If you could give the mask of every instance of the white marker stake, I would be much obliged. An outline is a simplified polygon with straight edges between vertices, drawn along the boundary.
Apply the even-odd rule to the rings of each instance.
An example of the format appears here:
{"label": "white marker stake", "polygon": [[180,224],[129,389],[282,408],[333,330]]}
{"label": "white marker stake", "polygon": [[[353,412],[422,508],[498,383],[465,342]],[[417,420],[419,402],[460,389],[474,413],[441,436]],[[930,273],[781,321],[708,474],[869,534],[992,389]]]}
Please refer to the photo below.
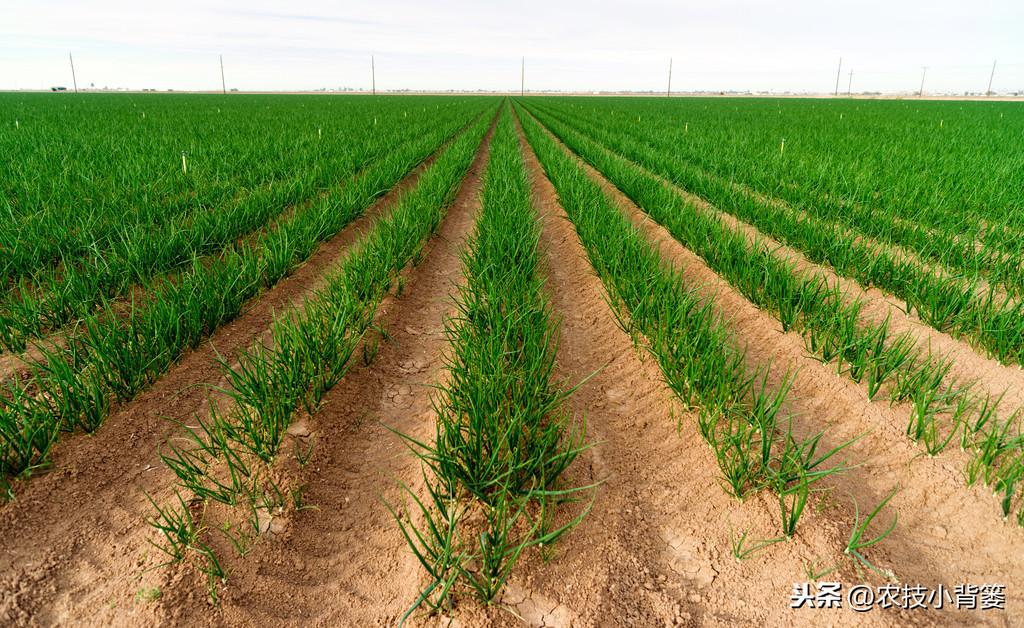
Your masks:
{"label": "white marker stake", "polygon": [[181,153],[182,164],[182,168],[183,174],[187,174],[187,170],[186,153],[187,152],[183,151]]}
{"label": "white marker stake", "polygon": [[784,138],[781,140],[780,149],[780,155],[783,154],[784,154],[785,143],[785,139]]}
{"label": "white marker stake", "polygon": [[318,139],[322,139],[322,129],[320,128],[318,128]]}
{"label": "white marker stake", "polygon": [[15,124],[17,130],[18,129],[20,128],[20,122],[17,120],[15,120]]}

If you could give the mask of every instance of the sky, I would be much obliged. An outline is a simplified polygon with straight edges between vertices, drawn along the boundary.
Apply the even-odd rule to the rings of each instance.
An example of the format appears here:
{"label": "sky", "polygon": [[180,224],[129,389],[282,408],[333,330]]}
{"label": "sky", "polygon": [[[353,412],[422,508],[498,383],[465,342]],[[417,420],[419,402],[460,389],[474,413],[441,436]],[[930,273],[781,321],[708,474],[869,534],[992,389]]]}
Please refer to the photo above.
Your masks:
{"label": "sky", "polygon": [[525,82],[527,90],[621,91],[666,90],[669,60],[673,59],[672,91],[735,90],[826,93],[835,90],[838,62],[842,56],[839,91],[917,92],[926,65],[925,93],[985,92],[995,59],[994,92],[1024,91],[1024,0],[864,0],[856,3],[821,0],[748,1],[738,0],[605,2],[600,0],[441,1],[393,0],[336,1],[186,0],[151,2],[144,0],[0,0],[0,89],[45,89],[57,85],[73,86],[68,56],[72,52],[79,87],[194,90],[218,90],[221,86],[219,55],[223,55],[227,87],[242,90],[370,89],[372,54],[378,90],[519,90],[521,57],[525,57]]}

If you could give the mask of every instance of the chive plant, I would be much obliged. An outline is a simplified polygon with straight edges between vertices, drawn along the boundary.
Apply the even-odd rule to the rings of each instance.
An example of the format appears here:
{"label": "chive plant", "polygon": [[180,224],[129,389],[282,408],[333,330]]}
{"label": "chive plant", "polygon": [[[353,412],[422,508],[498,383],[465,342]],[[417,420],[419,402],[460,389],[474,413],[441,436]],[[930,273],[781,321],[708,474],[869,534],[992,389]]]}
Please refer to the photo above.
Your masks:
{"label": "chive plant", "polygon": [[[775,211],[794,209],[799,216],[852,230],[859,236],[864,235],[888,245],[894,245],[950,270],[952,275],[973,278],[985,277],[1015,296],[1021,296],[1022,281],[1019,273],[1020,249],[991,246],[977,246],[975,237],[963,237],[959,230],[950,232],[928,227],[923,224],[856,203],[844,202],[828,195],[806,198],[807,190],[790,185],[773,187],[768,197],[784,201],[774,203]],[[763,189],[739,182],[749,172],[730,170],[727,175],[705,169],[676,157],[671,167],[687,171],[680,176],[693,180],[709,179],[719,182],[726,178],[731,187],[759,195],[764,194]],[[677,156],[680,135],[665,128],[654,134],[638,131],[632,124],[626,131],[631,132],[636,140],[648,145],[659,153]]]}
{"label": "chive plant", "polygon": [[[146,234],[172,220],[187,221],[245,197],[248,192],[281,185],[324,169],[327,173],[345,169],[354,156],[364,159],[375,135],[392,135],[405,125],[421,126],[474,106],[465,98],[412,97],[408,99],[371,101],[344,97],[319,101],[293,96],[255,96],[226,99],[214,96],[148,95],[142,99],[97,93],[69,104],[43,95],[0,96],[0,109],[15,114],[21,124],[10,132],[0,124],[0,211],[11,219],[0,223],[0,290],[43,269],[81,263],[105,251],[128,232]],[[183,174],[178,155],[188,153],[188,175]]]}
{"label": "chive plant", "polygon": [[873,520],[879,515],[881,511],[897,493],[898,489],[895,489],[883,498],[867,516],[861,518],[858,504],[854,501],[855,513],[855,520],[844,553],[861,565],[887,578],[893,578],[892,571],[880,569],[867,560],[864,554],[864,550],[884,540],[896,527],[898,520],[898,513],[894,514],[891,522],[886,528],[869,538],[867,531]]}
{"label": "chive plant", "polygon": [[468,593],[485,603],[493,602],[522,554],[531,547],[549,545],[582,519],[582,514],[566,523],[556,523],[555,506],[586,489],[564,486],[561,477],[584,446],[585,428],[575,422],[562,405],[568,394],[553,377],[558,328],[544,293],[544,279],[538,267],[540,230],[511,117],[505,109],[493,136],[482,196],[482,207],[473,236],[462,256],[464,280],[456,296],[457,314],[445,323],[451,350],[447,365],[449,377],[434,400],[437,419],[435,442],[425,443],[403,436],[424,465],[430,498],[426,503],[410,492],[423,523],[395,510],[395,519],[430,579],[407,615],[423,604],[435,610],[445,606],[453,594]]}

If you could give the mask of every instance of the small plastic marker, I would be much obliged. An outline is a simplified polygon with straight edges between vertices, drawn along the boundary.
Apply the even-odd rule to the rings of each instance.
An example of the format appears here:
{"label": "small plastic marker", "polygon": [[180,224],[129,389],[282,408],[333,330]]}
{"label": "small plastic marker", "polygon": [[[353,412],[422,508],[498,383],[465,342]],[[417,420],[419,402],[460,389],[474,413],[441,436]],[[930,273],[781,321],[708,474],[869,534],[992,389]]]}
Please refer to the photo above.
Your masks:
{"label": "small plastic marker", "polygon": [[318,128],[318,139],[322,139],[322,129],[320,128]]}
{"label": "small plastic marker", "polygon": [[785,139],[784,137],[781,141],[780,148],[780,154],[782,154],[784,153],[785,143]]}
{"label": "small plastic marker", "polygon": [[181,153],[183,174],[187,174],[187,172],[186,151],[182,151]]}

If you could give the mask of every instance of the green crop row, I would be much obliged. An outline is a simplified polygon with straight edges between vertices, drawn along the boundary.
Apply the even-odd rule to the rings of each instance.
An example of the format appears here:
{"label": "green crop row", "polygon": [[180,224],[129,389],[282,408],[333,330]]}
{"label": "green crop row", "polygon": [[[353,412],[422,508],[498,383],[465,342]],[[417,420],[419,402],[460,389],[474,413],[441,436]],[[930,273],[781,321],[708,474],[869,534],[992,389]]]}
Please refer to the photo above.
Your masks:
{"label": "green crop row", "polygon": [[[234,366],[222,363],[231,405],[222,411],[212,401],[209,418],[196,417],[199,428],[187,428],[184,443],[172,445],[161,457],[177,477],[181,486],[203,502],[214,501],[232,506],[244,503],[250,510],[251,535],[240,529],[235,545],[241,549],[242,540],[261,533],[259,509],[284,506],[283,493],[272,471],[289,424],[297,410],[315,412],[324,392],[333,386],[348,372],[352,355],[372,323],[381,299],[393,288],[402,269],[417,260],[427,240],[440,223],[478,149],[492,118],[484,115],[440,154],[421,176],[415,187],[358,243],[320,290],[306,300],[295,314],[278,317],[273,324],[271,340],[247,350]],[[225,577],[214,554],[202,540],[202,526],[194,521],[180,496],[177,503],[158,510],[150,523],[164,534],[165,543],[161,546],[171,561],[182,561],[191,551],[198,552],[210,577]],[[494,114],[491,100],[487,109]]]}
{"label": "green crop row", "polygon": [[678,271],[664,264],[659,253],[629,221],[578,164],[529,116],[520,116],[524,130],[546,173],[554,185],[595,270],[604,283],[624,328],[635,337],[643,336],[649,352],[655,356],[669,386],[685,406],[698,411],[698,428],[714,452],[726,490],[739,499],[765,488],[774,490],[779,500],[782,532],[791,537],[808,500],[812,484],[840,468],[823,466],[845,445],[823,453],[818,451],[822,433],[801,441],[793,435],[791,422],[779,414],[792,380],[787,374],[781,387],[769,390],[767,370],[760,368],[752,371],[745,365],[744,352],[737,348],[725,322],[715,311],[714,303],[701,298]]}
{"label": "green crop row", "polygon": [[[759,152],[760,164],[749,154],[731,154],[729,141],[720,135],[721,131],[691,120],[681,127],[669,111],[653,104],[638,120],[612,115],[621,133],[650,146],[659,154],[673,157],[673,168],[693,170],[687,176],[713,177],[775,199],[782,199],[796,210],[826,221],[842,224],[887,246],[896,245],[925,259],[937,262],[972,281],[981,277],[1019,297],[1024,286],[1021,262],[1024,247],[1018,237],[994,238],[994,233],[1013,233],[1013,228],[1004,223],[993,224],[992,218],[964,211],[964,206],[945,208],[938,224],[926,222],[920,212],[899,211],[879,202],[899,181],[889,180],[893,167],[880,171],[861,171],[862,163],[844,165],[842,179],[863,178],[878,187],[870,197],[845,197],[833,189],[838,181],[807,180],[809,173],[836,155],[816,155],[813,163],[805,153],[811,148],[806,140],[820,133],[843,133],[844,146],[861,138],[859,134],[848,136],[853,127],[844,124],[834,128],[792,127],[771,142],[772,153]],[[943,191],[944,206],[948,199],[964,192],[962,186],[974,186],[977,181],[945,180],[919,164],[912,174],[931,178],[915,184],[928,186],[926,192]],[[549,110],[573,117],[573,122],[605,127],[609,112],[549,101]],[[743,132],[734,136],[757,136],[765,121],[739,120]],[[1002,169],[1013,163],[1014,156],[1007,152],[992,166]],[[902,138],[903,153],[920,141],[921,135]],[[977,168],[976,155],[962,156],[961,168]],[[835,153],[835,146],[814,146],[814,150]],[[878,157],[870,150],[857,157],[862,161]],[[889,133],[898,137],[902,130],[894,128]],[[773,176],[792,177],[787,180],[774,180]],[[944,155],[955,155],[946,145]],[[842,112],[843,103],[832,106]],[[996,142],[995,151],[1005,148]],[[719,113],[730,108],[717,107]],[[674,114],[689,115],[685,110]],[[824,192],[816,185],[826,185]]]}
{"label": "green crop row", "polygon": [[[964,237],[964,230],[970,231],[970,224],[957,224],[952,231],[936,229],[869,205],[850,202],[831,196],[814,194],[794,185],[772,187],[770,194],[773,199],[784,199],[789,209],[805,218],[843,226],[855,232],[875,239],[884,247],[894,245],[948,269],[946,274],[963,276],[967,283],[975,283],[982,277],[1015,296],[1021,296],[1024,284],[1021,262],[1021,245],[1017,241],[1015,252],[999,246],[977,246],[975,237]],[[663,158],[662,167],[670,166],[673,172],[686,171],[673,176],[686,180],[711,179],[750,192],[747,186],[735,182],[749,180],[745,172],[730,171],[725,175],[701,168],[680,155],[680,147],[702,142],[703,135],[699,133],[680,132],[670,120],[659,120],[658,124],[648,122],[642,126],[631,122],[617,127],[620,142],[627,137],[652,149]],[[555,107],[547,110],[578,126],[585,125],[588,131],[606,128],[605,121]],[[771,209],[778,212],[785,207],[776,200]],[[707,152],[713,152],[714,145],[706,145]]]}
{"label": "green crop row", "polygon": [[460,109],[418,124],[396,124],[389,128],[376,127],[375,132],[367,134],[365,129],[341,129],[352,133],[352,154],[338,171],[314,168],[297,173],[294,178],[258,188],[223,207],[168,220],[159,226],[128,224],[111,239],[105,248],[77,260],[66,259],[60,267],[47,267],[33,274],[30,281],[23,277],[18,286],[0,298],[0,344],[9,350],[22,351],[28,341],[74,320],[87,317],[103,299],[118,297],[134,286],[147,284],[155,275],[190,265],[194,257],[214,254],[255,230],[264,228],[290,206],[309,199],[330,186],[342,184],[378,159],[386,159],[390,152],[417,138],[429,129],[449,131],[464,122],[465,110]]}
{"label": "green crop row", "polygon": [[1024,216],[1020,211],[1024,198],[1020,174],[1024,165],[1024,113],[1015,103],[987,102],[827,101],[799,99],[605,99],[546,99],[549,104],[601,123],[628,122],[638,136],[661,141],[679,158],[725,178],[741,182],[768,196],[785,198],[810,211],[816,203],[833,201],[852,211],[858,206],[874,209],[881,220],[891,216],[931,231],[968,236],[964,239],[1009,250],[1019,257],[1024,248],[1018,236],[1024,232]]}
{"label": "green crop row", "polygon": [[560,487],[560,477],[582,449],[585,432],[561,406],[567,395],[553,379],[558,331],[544,293],[544,279],[538,267],[540,227],[530,197],[530,189],[512,120],[506,109],[493,136],[476,230],[462,256],[464,280],[456,298],[458,313],[445,324],[451,350],[447,366],[449,377],[435,398],[436,438],[431,444],[404,437],[428,471],[429,500],[409,493],[422,520],[392,511],[408,542],[430,578],[410,612],[422,604],[438,610],[452,593],[465,590],[486,604],[497,596],[520,556],[529,548],[548,546],[583,517],[562,525],[552,524],[555,505],[584,489]]}
{"label": "green crop row", "polygon": [[959,445],[972,451],[968,480],[982,478],[1002,496],[1003,515],[1008,515],[1024,472],[1024,438],[1014,434],[1019,428],[1017,415],[1001,421],[996,414],[999,399],[976,395],[969,383],[952,381],[948,376],[950,361],[917,348],[912,335],[892,333],[888,320],[878,325],[861,319],[862,302],[845,298],[838,285],[819,274],[803,275],[760,240],[749,241],[739,230],[728,227],[716,214],[700,210],[656,176],[580,134],[541,115],[541,119],[566,145],[597,169],[650,216],[754,304],[780,320],[783,329],[801,332],[808,350],[824,362],[836,364],[837,372],[857,383],[864,382],[870,399],[886,389],[891,403],[910,403],[907,434],[934,456],[959,436]]}
{"label": "green crop row", "polygon": [[[67,339],[67,347],[46,349],[43,359],[33,363],[29,381],[7,381],[0,396],[0,471],[12,475],[46,462],[51,446],[62,430],[95,430],[107,415],[114,400],[127,401],[166,372],[186,348],[195,347],[221,325],[237,317],[246,301],[278,282],[312,254],[319,245],[365,211],[372,201],[393,187],[410,170],[436,150],[445,139],[447,130],[436,130],[373,164],[347,185],[323,195],[253,241],[232,247],[210,264],[196,258],[190,270],[160,281],[143,302],[133,304],[127,315],[114,312],[111,306],[89,317]],[[481,103],[477,112],[492,105]]]}
{"label": "green crop row", "polygon": [[336,98],[314,99],[291,96],[226,97],[209,95],[71,95],[66,99],[39,94],[0,94],[0,214],[11,219],[0,221],[0,288],[7,289],[18,279],[49,267],[102,253],[128,229],[157,229],[170,219],[185,220],[231,203],[258,189],[317,176],[317,171],[338,172],[374,157],[373,137],[405,124],[426,125],[438,115],[474,107],[469,98],[424,98],[392,99]]}
{"label": "green crop row", "polygon": [[812,261],[830,264],[839,274],[852,277],[866,287],[877,286],[905,300],[907,310],[915,309],[923,320],[936,329],[970,340],[1003,362],[1017,364],[1024,361],[1024,302],[998,296],[992,291],[979,296],[971,283],[957,281],[931,273],[912,261],[872,246],[855,235],[830,224],[804,219],[795,213],[787,212],[736,189],[726,181],[683,167],[676,167],[678,160],[671,154],[631,141],[619,126],[606,125],[602,127],[591,126],[587,131],[607,146],[706,200],[722,210],[756,227],[762,232],[799,249]]}

